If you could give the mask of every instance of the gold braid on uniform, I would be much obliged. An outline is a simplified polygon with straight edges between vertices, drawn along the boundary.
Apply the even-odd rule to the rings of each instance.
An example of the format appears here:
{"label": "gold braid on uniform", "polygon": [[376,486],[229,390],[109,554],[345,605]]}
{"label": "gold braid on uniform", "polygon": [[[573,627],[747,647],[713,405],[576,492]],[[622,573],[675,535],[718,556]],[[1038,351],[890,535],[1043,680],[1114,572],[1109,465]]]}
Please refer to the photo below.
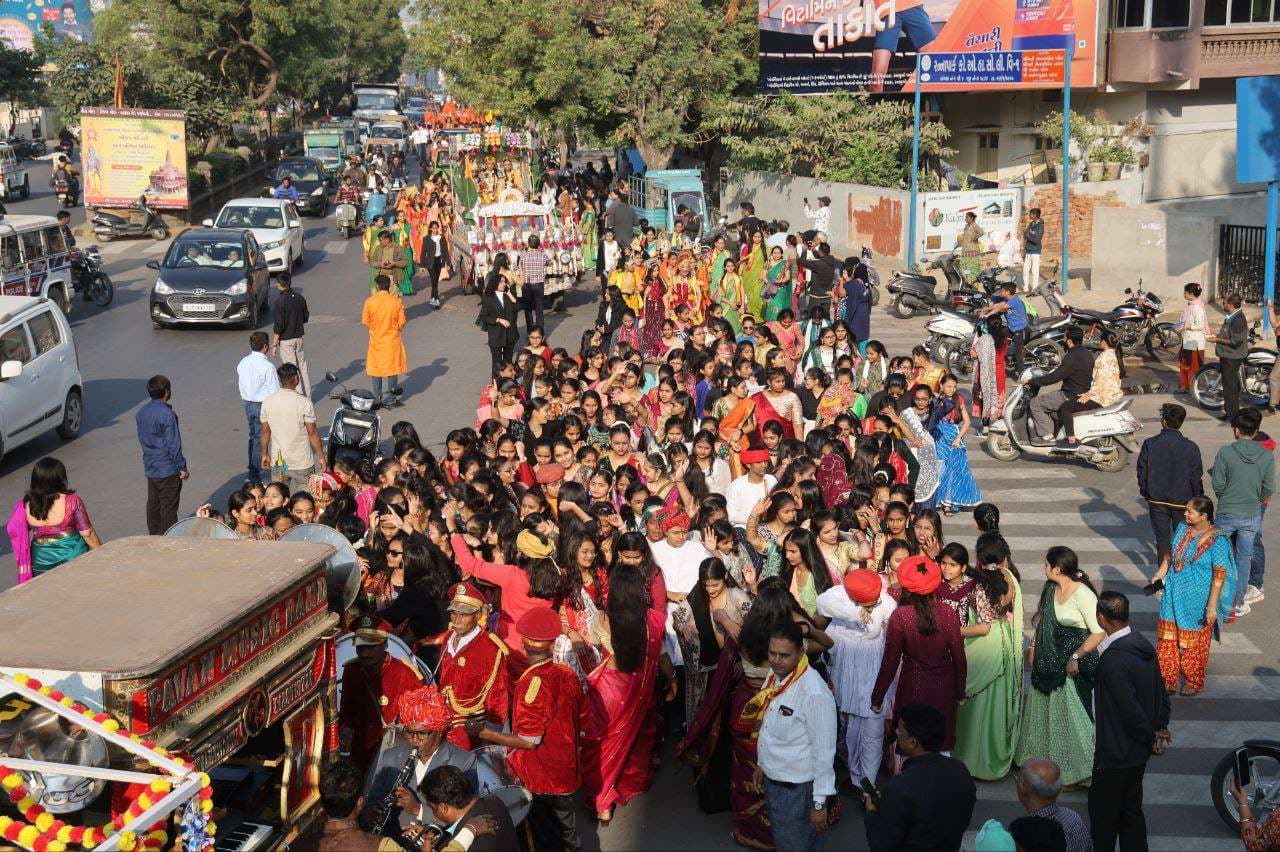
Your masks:
{"label": "gold braid on uniform", "polygon": [[494,642],[498,649],[493,668],[479,694],[478,698],[471,702],[463,702],[456,697],[452,686],[447,686],[440,690],[452,709],[461,716],[473,716],[483,712],[487,695],[494,683],[501,667],[505,665],[505,658],[508,652],[506,646],[490,634],[485,632],[484,636]]}

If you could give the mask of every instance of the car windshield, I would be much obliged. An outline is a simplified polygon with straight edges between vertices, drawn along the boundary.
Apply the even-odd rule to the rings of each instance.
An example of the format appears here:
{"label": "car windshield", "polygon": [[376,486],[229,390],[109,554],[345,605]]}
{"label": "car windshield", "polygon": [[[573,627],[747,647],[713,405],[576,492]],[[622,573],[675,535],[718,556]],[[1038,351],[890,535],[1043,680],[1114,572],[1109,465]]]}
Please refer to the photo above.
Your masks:
{"label": "car windshield", "polygon": [[[286,176],[296,181],[317,181],[322,178],[314,166],[308,163],[281,164],[275,171],[275,181],[282,181]],[[327,149],[331,151],[336,155],[336,149]],[[318,152],[326,149],[312,149]]]}
{"label": "car windshield", "polygon": [[241,228],[279,229],[284,227],[284,221],[281,209],[277,206],[229,206],[223,208],[216,223],[216,227]]}
{"label": "car windshield", "polygon": [[340,150],[336,147],[312,147],[309,152],[318,159],[338,159],[340,156]]}
{"label": "car windshield", "polygon": [[171,269],[202,267],[213,267],[229,269],[239,269],[245,266],[241,241],[236,240],[183,238],[175,241],[170,247],[164,263],[164,268]]}
{"label": "car windshield", "polygon": [[374,134],[385,138],[398,139],[404,139],[404,134],[402,129],[399,125],[394,124],[390,125],[375,125],[373,129]]}

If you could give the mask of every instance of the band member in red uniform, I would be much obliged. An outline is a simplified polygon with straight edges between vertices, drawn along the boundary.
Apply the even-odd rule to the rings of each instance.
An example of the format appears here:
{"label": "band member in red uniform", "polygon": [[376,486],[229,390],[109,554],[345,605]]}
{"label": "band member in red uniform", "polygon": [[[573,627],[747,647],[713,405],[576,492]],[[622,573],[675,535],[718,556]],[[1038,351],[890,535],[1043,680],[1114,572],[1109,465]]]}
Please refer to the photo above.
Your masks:
{"label": "band member in red uniform", "polygon": [[502,641],[483,627],[488,604],[474,584],[464,581],[451,586],[451,630],[442,648],[437,678],[441,692],[453,715],[447,737],[450,742],[469,751],[475,744],[466,727],[467,720],[476,718],[501,726],[508,718],[509,698],[509,677],[506,663],[507,647]]}
{"label": "band member in red uniform", "polygon": [[390,628],[385,622],[366,616],[356,622],[354,631],[357,658],[345,664],[341,674],[343,690],[338,716],[340,742],[346,744],[352,763],[363,775],[376,755],[384,727],[395,721],[398,700],[402,694],[422,685],[421,677],[412,667],[387,653],[387,639]]}
{"label": "band member in red uniform", "polygon": [[576,827],[574,797],[580,786],[579,740],[584,704],[583,686],[573,669],[552,659],[552,645],[563,629],[560,617],[547,606],[526,611],[517,623],[530,664],[515,684],[511,734],[481,728],[477,723],[470,727],[477,739],[510,747],[509,761],[534,799],[522,838],[532,852],[578,852],[581,847]]}

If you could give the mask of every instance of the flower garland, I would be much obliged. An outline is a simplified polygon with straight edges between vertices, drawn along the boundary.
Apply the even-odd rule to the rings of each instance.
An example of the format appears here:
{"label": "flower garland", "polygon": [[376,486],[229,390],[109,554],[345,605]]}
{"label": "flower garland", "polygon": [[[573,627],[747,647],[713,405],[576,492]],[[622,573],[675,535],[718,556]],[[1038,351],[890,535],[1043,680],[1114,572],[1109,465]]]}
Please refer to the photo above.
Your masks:
{"label": "flower garland", "polygon": [[[124,825],[140,816],[173,788],[169,779],[157,778],[131,803],[125,812],[101,828],[68,825],[52,815],[31,796],[19,772],[0,765],[0,786],[27,821],[0,816],[0,838],[35,852],[65,852],[69,843],[90,849],[121,830]],[[160,755],[168,757],[190,771],[197,770],[193,763],[171,754],[163,748],[128,731],[122,731],[119,723],[108,714],[93,711],[60,692],[24,674],[14,674],[14,681],[92,720],[113,733],[118,732]],[[197,847],[203,852],[212,852],[215,826],[208,818],[213,809],[211,781],[207,773],[200,773],[199,818],[194,821],[204,825],[193,825],[191,816],[184,817],[184,835],[198,837],[204,842]],[[141,835],[131,830],[121,834],[119,847],[126,852],[162,849],[169,836],[161,829]]]}

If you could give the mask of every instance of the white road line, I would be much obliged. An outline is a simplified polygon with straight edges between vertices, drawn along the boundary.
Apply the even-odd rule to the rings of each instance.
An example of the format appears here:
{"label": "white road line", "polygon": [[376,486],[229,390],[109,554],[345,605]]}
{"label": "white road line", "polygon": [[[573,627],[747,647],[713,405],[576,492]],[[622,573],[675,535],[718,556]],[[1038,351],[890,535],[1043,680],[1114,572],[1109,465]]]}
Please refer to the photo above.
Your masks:
{"label": "white road line", "polygon": [[[1091,501],[1106,499],[1107,495],[1103,490],[1095,486],[1059,487],[1038,488],[1034,487],[1018,487],[1012,484],[1006,487],[988,489],[984,488],[984,498],[988,498],[991,492],[1008,496],[1004,499],[1011,503],[1023,504],[1034,503],[1063,503],[1073,507],[1078,507]],[[1034,480],[1034,475],[1024,473],[1025,479]]]}
{"label": "white road line", "polygon": [[1211,699],[1280,701],[1280,675],[1210,675],[1206,677],[1205,687],[1197,700]]}
{"label": "white road line", "polygon": [[[1023,468],[997,462],[1002,467],[990,467],[979,465],[970,465],[976,469],[975,476],[980,485],[989,480],[1017,479],[1025,482],[1028,478],[1028,472]],[[1033,478],[1037,480],[1054,479],[1076,479],[1076,471],[1065,467],[1051,467],[1036,471]],[[971,450],[970,457],[974,455]]]}
{"label": "white road line", "polygon": [[1117,553],[1128,555],[1130,553],[1146,553],[1149,546],[1147,541],[1134,538],[1110,538],[1094,537],[1082,540],[1078,537],[1066,542],[1061,535],[1046,535],[1044,536],[1006,536],[1006,541],[1015,553],[1029,551],[1041,554],[1050,547],[1062,544],[1067,544],[1078,553],[1084,552]]}
{"label": "white road line", "polygon": [[1064,527],[1077,526],[1089,528],[1099,527],[1127,526],[1134,522],[1120,513],[1103,511],[1078,513],[1072,512],[1047,513],[1031,512],[1002,512],[1000,520],[1002,529],[1020,525]]}
{"label": "white road line", "polygon": [[349,243],[346,241],[333,240],[325,243],[323,249],[326,255],[341,255],[347,250]]}

